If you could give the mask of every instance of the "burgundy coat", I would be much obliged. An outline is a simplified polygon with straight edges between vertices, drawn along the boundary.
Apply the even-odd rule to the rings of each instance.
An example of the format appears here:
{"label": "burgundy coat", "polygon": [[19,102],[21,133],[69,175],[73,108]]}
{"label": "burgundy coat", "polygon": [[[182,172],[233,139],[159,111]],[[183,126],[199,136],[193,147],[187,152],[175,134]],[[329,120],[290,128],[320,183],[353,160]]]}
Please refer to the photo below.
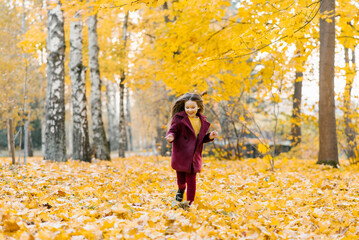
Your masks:
{"label": "burgundy coat", "polygon": [[171,165],[173,169],[177,171],[191,173],[191,167],[193,163],[193,172],[197,173],[201,171],[202,161],[202,157],[203,143],[214,141],[209,138],[210,133],[207,132],[211,124],[207,121],[205,116],[201,114],[196,114],[200,117],[201,123],[201,128],[198,135],[198,138],[196,138],[195,133],[193,129],[189,119],[185,111],[181,111],[175,115],[170,128],[166,135],[170,134],[174,134],[174,140],[172,143],[172,152]]}

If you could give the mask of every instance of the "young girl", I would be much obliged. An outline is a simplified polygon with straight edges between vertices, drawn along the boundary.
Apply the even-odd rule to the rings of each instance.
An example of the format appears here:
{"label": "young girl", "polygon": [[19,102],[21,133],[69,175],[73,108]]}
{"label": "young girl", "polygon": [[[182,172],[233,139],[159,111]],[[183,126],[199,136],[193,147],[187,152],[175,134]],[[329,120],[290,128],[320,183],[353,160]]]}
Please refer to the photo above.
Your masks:
{"label": "young girl", "polygon": [[178,191],[176,195],[176,201],[182,202],[187,183],[187,200],[191,205],[193,202],[195,197],[196,187],[196,173],[201,172],[203,143],[209,142],[218,136],[217,130],[207,133],[210,126],[210,123],[206,121],[206,117],[202,114],[204,111],[204,106],[203,101],[200,95],[196,93],[187,93],[176,100],[172,108],[172,122],[170,128],[165,137],[169,143],[173,143],[172,150],[171,167],[176,170],[177,176]]}

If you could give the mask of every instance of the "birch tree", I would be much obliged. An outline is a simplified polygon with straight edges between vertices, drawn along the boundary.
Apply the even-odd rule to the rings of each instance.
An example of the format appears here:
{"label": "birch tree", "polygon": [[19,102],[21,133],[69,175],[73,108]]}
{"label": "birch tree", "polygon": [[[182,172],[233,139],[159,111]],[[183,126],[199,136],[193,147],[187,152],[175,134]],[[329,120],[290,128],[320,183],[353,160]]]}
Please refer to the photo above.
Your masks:
{"label": "birch tree", "polygon": [[[27,111],[27,91],[28,71],[28,64],[27,57],[25,53],[23,53],[24,65],[24,74],[25,72],[24,79],[24,86],[23,84],[24,90],[24,101],[23,108],[24,128],[24,163],[25,165],[27,161],[26,159],[28,154],[29,138],[29,115]],[[26,30],[26,13],[25,2],[26,1],[22,0],[22,13],[21,30],[22,34],[25,34]]]}
{"label": "birch tree", "polygon": [[118,150],[119,138],[119,127],[118,129],[119,123],[118,118],[119,114],[117,108],[118,110],[118,106],[116,103],[116,98],[118,91],[117,83],[113,83],[112,81],[107,80],[106,84],[107,106],[107,111],[108,117],[107,115],[108,123],[108,131],[107,131],[110,144],[110,149],[113,150]]}
{"label": "birch tree", "polygon": [[99,66],[98,55],[99,48],[98,44],[97,27],[97,15],[93,15],[88,18],[88,33],[89,63],[91,83],[91,112],[92,118],[93,140],[93,147],[92,147],[95,152],[95,157],[102,160],[110,160],[110,151],[105,132],[102,118],[101,101],[101,83]]}
{"label": "birch tree", "polygon": [[127,146],[128,144],[127,150],[132,151],[133,151],[132,131],[131,124],[131,114],[130,93],[129,88],[127,88],[126,95],[126,113],[127,127]]}
{"label": "birch tree", "polygon": [[64,27],[64,19],[60,1],[56,0],[49,0],[48,5],[49,9],[47,15],[48,15],[47,26],[47,81],[46,104],[46,126],[45,135],[46,139],[45,146],[45,154],[44,159],[58,161],[66,161],[65,122],[65,112],[64,89],[64,64],[65,50]]}
{"label": "birch tree", "polygon": [[125,157],[126,141],[127,141],[126,130],[125,108],[124,101],[125,86],[126,74],[125,70],[126,54],[127,38],[128,16],[128,11],[125,16],[125,18],[123,28],[123,34],[122,38],[123,42],[122,56],[121,60],[122,60],[120,83],[119,85],[120,87],[120,110],[119,127],[120,131],[119,136],[120,134],[119,143],[119,157]]}
{"label": "birch tree", "polygon": [[345,54],[346,84],[344,94],[344,119],[345,129],[346,145],[344,150],[350,162],[353,163],[357,162],[357,154],[356,150],[357,146],[356,137],[356,133],[352,119],[352,110],[351,103],[353,83],[355,74],[355,48],[352,49],[352,67],[350,67],[349,54],[349,49],[345,47]]}
{"label": "birch tree", "polygon": [[81,18],[78,11],[75,15],[75,19],[78,20],[70,23],[70,58],[69,65],[72,89],[73,124],[73,128],[72,135],[73,133],[72,142],[73,148],[72,159],[77,160],[91,162],[91,156],[90,151],[88,131],[87,108],[85,80],[86,74],[86,68],[87,67],[83,66],[82,59],[83,39]]}

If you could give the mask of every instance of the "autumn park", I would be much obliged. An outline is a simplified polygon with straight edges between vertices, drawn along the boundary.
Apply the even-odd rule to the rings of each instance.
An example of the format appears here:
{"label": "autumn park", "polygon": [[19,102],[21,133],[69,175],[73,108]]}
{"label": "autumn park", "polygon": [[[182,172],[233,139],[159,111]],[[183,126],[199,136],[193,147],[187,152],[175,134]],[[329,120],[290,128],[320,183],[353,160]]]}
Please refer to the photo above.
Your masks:
{"label": "autumn park", "polygon": [[273,239],[359,239],[359,82],[356,65],[359,40],[359,2],[352,0],[89,0],[0,0],[0,239],[40,240],[45,239]]}

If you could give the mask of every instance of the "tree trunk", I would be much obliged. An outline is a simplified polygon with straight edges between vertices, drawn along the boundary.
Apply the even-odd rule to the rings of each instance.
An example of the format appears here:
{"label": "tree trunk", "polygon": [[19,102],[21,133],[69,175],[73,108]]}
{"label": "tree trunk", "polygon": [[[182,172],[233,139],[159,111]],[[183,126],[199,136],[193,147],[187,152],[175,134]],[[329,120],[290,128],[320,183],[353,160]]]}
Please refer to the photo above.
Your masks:
{"label": "tree trunk", "polygon": [[[45,153],[46,143],[45,145],[46,139],[46,103],[47,97],[43,98],[42,97],[40,101],[41,111],[41,151],[43,158],[44,160],[45,158]],[[40,91],[43,92],[47,91],[46,86],[46,82],[47,80],[45,74],[43,74],[39,77],[41,77],[41,86]],[[44,62],[45,60],[45,56],[46,56],[42,50],[40,53],[40,58],[41,62]],[[45,9],[45,6],[46,2],[42,1],[41,2],[41,9]],[[40,18],[43,23],[46,21],[44,17],[40,15]]]}
{"label": "tree trunk", "polygon": [[86,67],[82,63],[83,36],[82,31],[82,25],[79,14],[77,12],[74,17],[77,21],[70,22],[70,56],[69,67],[72,89],[73,124],[72,133],[73,136],[72,141],[73,150],[72,155],[72,160],[79,160],[89,162],[91,162],[91,156],[89,143],[88,128],[87,111],[86,88],[85,84],[86,74]]}
{"label": "tree trunk", "polygon": [[351,94],[355,72],[355,47],[353,50],[353,55],[352,68],[350,68],[349,63],[349,58],[348,53],[349,49],[345,47],[345,53],[346,75],[346,84],[344,94],[344,119],[345,129],[346,143],[347,141],[345,152],[350,162],[352,163],[356,162],[356,149],[357,145],[356,140],[356,134],[355,130],[353,126],[351,115],[352,114],[351,107]]}
{"label": "tree trunk", "polygon": [[302,92],[302,84],[303,72],[300,71],[296,71],[294,89],[293,99],[292,118],[291,131],[292,139],[291,137],[292,145],[295,146],[301,142],[301,112]]}
{"label": "tree trunk", "polygon": [[[27,157],[33,157],[33,152],[32,143],[30,127],[29,128],[30,120],[30,110],[27,115],[26,121],[25,122],[24,131],[26,131],[25,134],[25,138],[26,140],[24,142],[24,162],[26,165],[26,161],[25,152]],[[25,148],[25,143],[26,145],[26,151]]]}
{"label": "tree trunk", "polygon": [[[22,140],[23,128],[21,125],[19,128],[19,149],[18,160],[18,164],[20,164],[20,160],[22,145]],[[16,134],[14,139],[15,141],[16,139]]]}
{"label": "tree trunk", "polygon": [[108,130],[107,132],[111,151],[118,150],[119,148],[118,143],[119,145],[119,130],[118,125],[119,127],[118,118],[119,114],[117,110],[115,109],[119,106],[116,104],[117,84],[112,82],[108,80],[106,83],[107,106],[107,111],[108,117],[107,115],[108,123]]}
{"label": "tree trunk", "polygon": [[28,151],[29,135],[29,115],[27,112],[27,102],[26,104],[27,92],[26,86],[27,78],[27,66],[26,68],[25,73],[24,88],[24,122],[25,120],[24,125],[24,163],[26,166],[27,162]]}
{"label": "tree trunk", "polygon": [[131,124],[131,115],[130,108],[131,110],[130,103],[130,93],[129,88],[127,88],[126,95],[126,108],[127,130],[127,134],[128,138],[127,142],[128,147],[127,150],[132,151],[133,151],[132,133]]}
{"label": "tree trunk", "polygon": [[109,145],[107,141],[106,135],[102,118],[101,99],[101,83],[99,66],[98,57],[99,45],[98,47],[97,26],[97,15],[93,15],[88,18],[88,22],[89,54],[89,63],[91,83],[91,113],[92,117],[93,139],[93,148],[95,157],[102,160],[110,160],[110,152]]}
{"label": "tree trunk", "polygon": [[336,127],[335,110],[334,87],[334,70],[335,42],[335,21],[334,17],[335,13],[335,0],[322,0],[320,12],[324,16],[320,18],[320,52],[319,75],[319,154],[317,164],[323,164],[330,165],[335,167],[339,167],[337,140]]}
{"label": "tree trunk", "polygon": [[225,157],[227,159],[231,159],[233,156],[232,152],[233,150],[232,143],[231,145],[232,132],[230,129],[229,123],[229,119],[228,112],[229,112],[228,107],[228,102],[224,101],[221,102],[220,115],[219,122],[224,136],[223,136],[226,143],[224,147],[224,152],[223,157]]}
{"label": "tree trunk", "polygon": [[32,140],[31,133],[31,132],[28,128],[28,155],[29,157],[33,157],[34,156],[33,151]]}
{"label": "tree trunk", "polygon": [[[42,142],[41,146],[41,150],[43,158],[44,159],[45,159],[46,147],[46,103],[44,103],[43,110],[41,121],[41,142]],[[45,102],[44,99],[43,101]]]}
{"label": "tree trunk", "polygon": [[[28,149],[29,137],[29,114],[27,114],[27,86],[28,70],[27,57],[25,53],[24,52],[23,56],[25,68],[24,85],[24,103],[23,110],[24,130],[24,162],[25,166],[27,162]],[[26,1],[22,0],[22,7],[23,11],[22,18],[21,30],[22,34],[26,34],[26,11],[25,2]]]}
{"label": "tree trunk", "polygon": [[164,137],[166,133],[166,129],[161,126],[161,121],[160,123],[158,119],[157,131],[157,135],[156,144],[159,148],[159,154],[162,156],[166,156],[169,150],[167,146],[168,143]]}
{"label": "tree trunk", "polygon": [[[45,145],[46,139],[46,97],[44,98],[42,98],[40,102],[41,110],[41,151],[43,158],[44,160],[45,158],[45,153],[46,143]],[[46,91],[45,86],[45,80],[46,82],[45,76],[42,75],[41,78],[41,87],[40,91],[44,92]],[[41,58],[42,62],[44,58],[43,55],[44,55],[41,51]]]}
{"label": "tree trunk", "polygon": [[124,96],[125,86],[123,83],[124,79],[123,81],[121,76],[120,91],[120,108],[119,127],[119,157],[125,157],[126,143],[127,139],[126,132],[126,123],[125,119],[124,102]]}
{"label": "tree trunk", "polygon": [[66,161],[65,122],[65,111],[64,88],[64,64],[65,50],[64,27],[64,20],[62,11],[60,1],[56,0],[49,0],[48,3],[49,8],[48,12],[47,33],[47,82],[46,107],[46,128],[45,155],[43,159],[57,161]]}
{"label": "tree trunk", "polygon": [[119,157],[125,157],[126,142],[127,140],[125,115],[124,100],[125,85],[126,76],[125,69],[126,57],[127,35],[128,17],[129,13],[127,11],[125,18],[123,28],[123,34],[122,38],[123,42],[123,47],[121,59],[122,61],[121,72],[120,85],[119,83],[120,91],[120,108],[119,129],[119,135],[120,133],[119,140]]}
{"label": "tree trunk", "polygon": [[14,136],[14,132],[13,119],[8,119],[7,123],[8,135],[8,147],[10,155],[12,159],[12,164],[15,164],[15,149]]}
{"label": "tree trunk", "polygon": [[[155,140],[156,152],[158,151],[158,154],[162,156],[165,156],[168,150],[167,145],[168,144],[165,138],[164,137],[166,134],[166,128],[163,127],[163,117],[161,116],[163,112],[163,109],[159,106],[157,106],[156,109],[155,119],[156,123],[156,136]],[[153,90],[161,92],[161,86],[158,87],[158,89],[156,85],[156,88]],[[153,103],[158,105],[158,99],[157,101]],[[164,91],[163,91],[164,93],[166,92]]]}

